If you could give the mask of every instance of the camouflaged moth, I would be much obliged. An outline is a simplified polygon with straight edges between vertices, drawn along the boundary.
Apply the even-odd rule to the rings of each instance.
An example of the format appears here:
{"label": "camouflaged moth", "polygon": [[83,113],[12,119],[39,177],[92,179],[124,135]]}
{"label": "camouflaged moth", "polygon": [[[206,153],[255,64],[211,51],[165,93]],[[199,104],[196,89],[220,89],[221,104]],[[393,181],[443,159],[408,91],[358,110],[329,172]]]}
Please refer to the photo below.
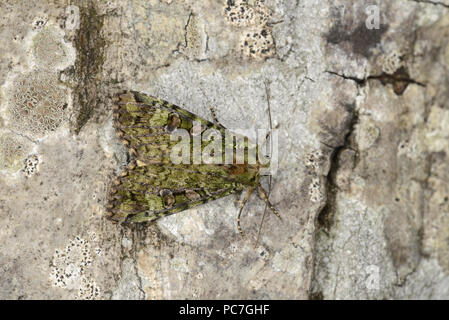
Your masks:
{"label": "camouflaged moth", "polygon": [[[127,167],[113,182],[109,192],[107,208],[111,220],[128,223],[153,221],[159,218],[176,213],[225,196],[247,190],[247,194],[241,204],[237,219],[239,232],[243,235],[240,226],[240,216],[244,204],[254,190],[258,191],[259,197],[265,201],[275,215],[280,216],[268,199],[267,193],[260,184],[260,169],[268,167],[270,163],[262,164],[258,159],[250,165],[247,138],[243,139],[245,143],[244,161],[238,161],[235,151],[230,162],[225,162],[225,155],[218,155],[218,159],[222,159],[223,163],[199,163],[194,159],[195,151],[194,141],[209,129],[224,134],[226,130],[215,118],[216,123],[205,120],[186,110],[160,99],[136,91],[125,91],[114,97],[114,125],[118,136],[123,144],[127,147],[132,160]],[[173,161],[172,155],[180,139],[173,139],[173,133],[184,131],[189,143],[184,149],[187,153],[187,161]],[[200,142],[200,152],[204,153],[215,139]],[[236,140],[231,140],[231,146],[224,141],[220,142],[222,149],[236,149]],[[176,154],[183,149],[178,149]],[[213,150],[210,156],[214,156]]]}

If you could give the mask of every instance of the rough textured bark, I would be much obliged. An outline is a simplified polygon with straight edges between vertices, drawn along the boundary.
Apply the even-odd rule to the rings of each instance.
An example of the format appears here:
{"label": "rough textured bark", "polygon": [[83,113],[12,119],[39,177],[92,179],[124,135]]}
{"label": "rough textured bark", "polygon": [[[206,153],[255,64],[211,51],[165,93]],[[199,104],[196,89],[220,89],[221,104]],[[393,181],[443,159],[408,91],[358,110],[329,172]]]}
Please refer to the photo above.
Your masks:
{"label": "rough textured bark", "polygon": [[[85,1],[5,1],[0,2],[0,194],[0,268],[0,298],[35,298],[124,299],[216,298],[363,299],[449,298],[449,10],[449,1],[371,1],[379,10],[379,28],[367,29],[369,14],[365,1],[214,0],[206,1],[139,0]],[[248,238],[242,240],[235,225],[238,208],[232,196],[159,220],[156,224],[127,227],[116,225],[104,218],[107,189],[113,178],[130,159],[113,132],[111,96],[122,88],[143,91],[181,106],[210,120],[209,106],[213,104],[220,122],[229,129],[262,128],[269,127],[268,100],[274,125],[279,127],[279,162],[270,197],[284,219],[280,223],[272,214],[265,219],[258,248],[253,247],[265,204],[252,196],[241,221]]]}

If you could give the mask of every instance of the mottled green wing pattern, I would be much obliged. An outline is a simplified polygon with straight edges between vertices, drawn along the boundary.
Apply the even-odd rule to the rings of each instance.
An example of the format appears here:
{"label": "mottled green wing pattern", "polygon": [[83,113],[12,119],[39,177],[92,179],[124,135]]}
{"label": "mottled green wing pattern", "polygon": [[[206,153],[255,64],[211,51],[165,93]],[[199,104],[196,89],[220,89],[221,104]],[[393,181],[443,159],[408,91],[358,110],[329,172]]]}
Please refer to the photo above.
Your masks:
{"label": "mottled green wing pattern", "polygon": [[220,131],[225,130],[220,125],[216,125],[166,101],[137,92],[129,91],[121,94],[115,99],[114,112],[114,121],[117,134],[134,159],[114,182],[109,191],[108,202],[108,208],[113,220],[121,222],[137,222],[152,221],[164,216],[176,213],[187,209],[257,185],[259,177],[257,166],[245,165],[181,164],[173,164],[170,160],[170,153],[173,147],[177,142],[170,141],[170,135],[175,129],[182,128],[191,133],[193,121],[201,122],[201,128],[214,128]]}
{"label": "mottled green wing pattern", "polygon": [[124,145],[128,147],[132,155],[148,163],[168,163],[170,160],[170,149],[178,142],[174,141],[170,141],[170,135],[174,129],[181,128],[190,131],[192,128],[194,120],[201,122],[202,126],[209,127],[214,127],[213,123],[197,117],[193,114],[163,100],[136,92],[129,91],[119,96],[114,109],[114,120],[117,133]]}
{"label": "mottled green wing pattern", "polygon": [[184,165],[170,166],[152,164],[133,168],[131,163],[131,168],[123,172],[123,176],[117,179],[110,191],[110,202],[113,206],[111,211],[114,220],[132,222],[151,221],[167,215],[175,213],[242,190],[246,187],[238,182],[228,181],[219,176],[212,178],[209,174],[198,171],[189,171]]}

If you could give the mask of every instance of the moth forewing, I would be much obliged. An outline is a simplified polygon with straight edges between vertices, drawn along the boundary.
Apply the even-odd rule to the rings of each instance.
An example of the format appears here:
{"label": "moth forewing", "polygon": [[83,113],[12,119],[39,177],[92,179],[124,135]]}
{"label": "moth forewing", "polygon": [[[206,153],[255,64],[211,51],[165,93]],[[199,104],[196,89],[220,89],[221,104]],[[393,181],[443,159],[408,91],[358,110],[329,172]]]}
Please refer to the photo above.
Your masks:
{"label": "moth forewing", "polygon": [[[173,214],[234,193],[261,188],[259,181],[261,169],[269,166],[269,162],[261,162],[258,158],[258,145],[252,143],[243,135],[232,134],[219,124],[215,124],[164,100],[135,91],[126,91],[119,94],[113,99],[114,123],[117,134],[120,140],[128,149],[133,161],[114,181],[109,191],[107,207],[112,220],[120,222],[138,222],[153,221],[165,216]],[[268,196],[264,199],[268,204]],[[232,155],[227,154],[232,150]]]}

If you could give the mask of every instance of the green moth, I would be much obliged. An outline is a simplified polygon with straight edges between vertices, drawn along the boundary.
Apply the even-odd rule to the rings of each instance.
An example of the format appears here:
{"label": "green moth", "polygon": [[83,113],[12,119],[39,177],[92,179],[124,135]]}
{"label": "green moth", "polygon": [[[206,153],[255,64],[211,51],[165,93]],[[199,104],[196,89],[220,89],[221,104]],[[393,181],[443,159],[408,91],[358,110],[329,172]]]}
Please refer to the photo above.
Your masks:
{"label": "green moth", "polygon": [[[204,139],[205,133],[211,131],[224,136],[227,130],[217,121],[213,123],[201,118],[190,112],[168,102],[136,91],[124,91],[113,98],[114,124],[118,137],[127,148],[132,159],[127,167],[113,182],[109,190],[107,209],[111,220],[124,223],[150,222],[225,196],[247,190],[247,194],[241,204],[237,220],[239,232],[243,235],[240,226],[240,215],[244,205],[253,191],[257,190],[258,194],[279,218],[277,211],[269,201],[267,194],[260,184],[260,169],[269,167],[269,163],[262,164],[259,160],[251,161],[250,150],[246,137],[235,135],[236,139],[229,140],[216,138]],[[236,141],[243,142],[244,152],[239,161]],[[207,154],[213,161],[199,161],[194,157]],[[230,160],[225,150],[232,151]]]}

